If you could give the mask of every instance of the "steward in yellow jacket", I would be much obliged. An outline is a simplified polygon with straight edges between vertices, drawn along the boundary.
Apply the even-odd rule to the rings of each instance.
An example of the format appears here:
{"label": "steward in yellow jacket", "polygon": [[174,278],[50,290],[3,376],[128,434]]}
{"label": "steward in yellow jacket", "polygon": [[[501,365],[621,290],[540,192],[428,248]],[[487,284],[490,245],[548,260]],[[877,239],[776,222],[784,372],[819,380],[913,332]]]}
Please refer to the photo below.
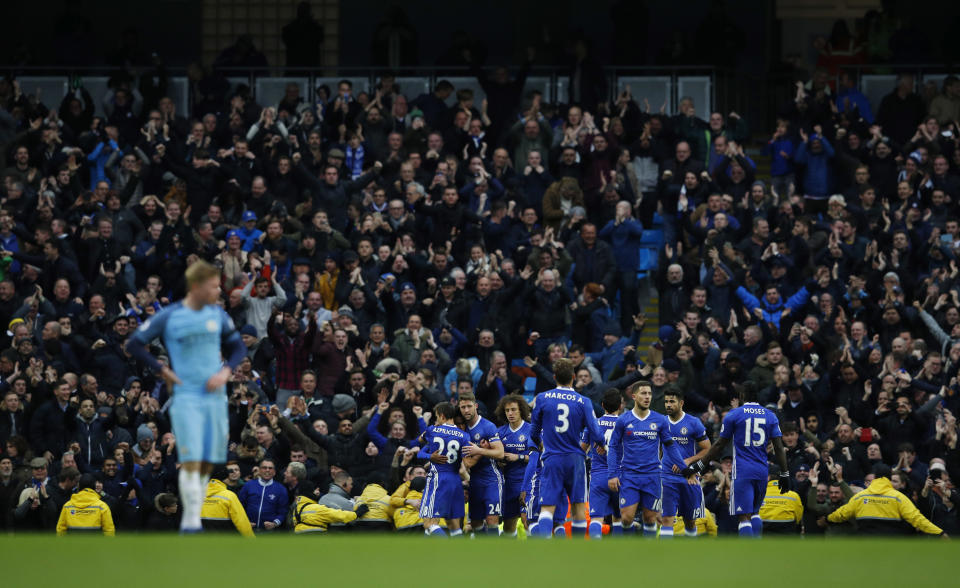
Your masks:
{"label": "steward in yellow jacket", "polygon": [[358,506],[356,511],[341,510],[318,504],[314,499],[301,495],[296,498],[293,509],[293,519],[295,526],[294,530],[295,534],[315,533],[326,533],[330,523],[351,523],[368,511],[369,507],[362,505]]}
{"label": "steward in yellow jacket", "polygon": [[373,483],[366,486],[361,494],[356,500],[357,505],[364,505],[368,506],[368,512],[358,518],[357,529],[372,531],[393,531],[393,517],[395,508],[391,505],[391,497],[381,485]]}
{"label": "steward in yellow jacket", "polygon": [[96,482],[93,476],[88,473],[80,477],[78,492],[74,493],[66,504],[62,507],[56,529],[58,536],[79,532],[101,532],[106,536],[115,536],[115,528],[110,509],[101,499],[99,494],[94,490]]}
{"label": "steward in yellow jacket", "polygon": [[781,494],[778,486],[779,467],[776,475],[769,479],[764,499],[758,514],[762,520],[764,533],[785,534],[794,534],[800,532],[800,523],[803,517],[803,506],[799,495],[795,492],[791,491]]}
{"label": "steward in yellow jacket", "polygon": [[[697,537],[706,536],[717,537],[717,527],[714,514],[704,507],[705,517],[697,518],[695,522],[697,526]],[[685,524],[682,517],[675,517],[674,528],[674,536],[679,537],[683,536],[685,532]]]}
{"label": "steward in yellow jacket", "polygon": [[227,488],[221,480],[214,477],[208,482],[206,498],[201,511],[201,519],[204,530],[211,531],[236,531],[245,537],[254,537],[251,524],[245,511],[236,494]]}
{"label": "steward in yellow jacket", "polygon": [[[396,509],[393,515],[394,526],[398,532],[404,532],[423,531],[423,522],[419,512],[419,508],[426,482],[426,477],[418,477],[404,484],[408,486],[404,495],[404,503]],[[393,496],[396,497],[396,491]]]}
{"label": "steward in yellow jacket", "polygon": [[874,472],[877,476],[866,489],[856,494],[844,505],[829,515],[826,520],[831,523],[840,523],[855,519],[858,534],[877,535],[898,535],[911,533],[910,527],[925,534],[936,535],[946,535],[943,531],[923,516],[907,496],[893,488],[890,481],[891,469],[886,464],[874,467]]}

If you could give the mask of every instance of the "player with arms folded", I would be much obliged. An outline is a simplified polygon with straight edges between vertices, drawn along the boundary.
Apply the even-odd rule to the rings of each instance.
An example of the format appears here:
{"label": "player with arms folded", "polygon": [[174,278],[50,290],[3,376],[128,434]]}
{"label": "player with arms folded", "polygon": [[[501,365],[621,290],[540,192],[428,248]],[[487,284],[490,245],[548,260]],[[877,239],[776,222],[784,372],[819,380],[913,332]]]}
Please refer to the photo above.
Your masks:
{"label": "player with arms folded", "polygon": [[451,536],[463,535],[459,523],[464,515],[464,497],[460,471],[463,457],[462,450],[469,441],[465,433],[454,425],[454,420],[457,414],[457,408],[449,402],[441,402],[434,407],[435,425],[428,427],[419,440],[421,450],[417,457],[429,459],[432,465],[428,473],[426,485],[421,499],[420,516],[423,520],[423,527],[426,535],[447,536],[439,524],[442,519],[446,519]]}
{"label": "player with arms folded", "polygon": [[649,537],[655,537],[657,532],[657,519],[661,509],[661,452],[674,463],[683,463],[683,457],[678,447],[670,436],[668,419],[663,415],[650,410],[652,398],[652,388],[649,382],[639,381],[631,385],[630,390],[635,402],[634,408],[618,417],[608,444],[607,459],[608,485],[611,491],[619,493],[621,515],[625,534],[633,533],[633,524],[638,505],[642,507],[643,535]]}
{"label": "player with arms folded", "polygon": [[[245,358],[246,349],[229,316],[217,304],[220,297],[220,272],[215,266],[198,260],[185,271],[188,292],[183,300],[161,311],[140,326],[127,342],[127,351],[163,377],[173,394],[170,416],[181,466],[178,480],[183,509],[181,533],[193,533],[202,531],[201,512],[209,479],[215,464],[225,464],[229,431],[228,407],[225,386],[233,370]],[[170,359],[171,366],[164,366],[148,352],[147,345],[157,337],[162,341]],[[226,355],[226,366],[221,358]]]}
{"label": "player with arms folded", "polygon": [[520,495],[523,489],[523,484],[532,444],[530,440],[531,425],[528,421],[531,410],[524,398],[517,394],[510,394],[502,397],[495,412],[500,419],[506,420],[506,424],[499,428],[498,435],[505,448],[502,469],[504,478],[502,512],[504,536],[516,537],[517,533],[517,523],[522,513]]}
{"label": "player with arms folded", "polygon": [[543,468],[540,484],[541,504],[536,531],[539,536],[552,537],[554,513],[565,491],[569,496],[573,518],[571,532],[574,537],[583,538],[586,533],[586,504],[588,497],[588,484],[585,455],[580,443],[586,429],[586,442],[603,446],[605,440],[593,412],[591,403],[573,389],[574,368],[570,359],[562,358],[555,362],[553,368],[557,388],[538,394],[531,419],[533,440],[542,444]]}
{"label": "player with arms folded", "polygon": [[769,472],[766,446],[772,442],[776,459],[780,469],[778,484],[781,495],[789,490],[790,475],[778,420],[775,414],[758,403],[756,385],[749,381],[741,386],[739,392],[741,406],[731,409],[723,419],[719,438],[704,457],[692,464],[685,472],[703,473],[711,460],[719,456],[728,445],[732,446],[733,454],[732,486],[730,493],[730,514],[739,519],[738,535],[747,537],[760,536],[762,532],[762,521],[758,514],[765,495]]}
{"label": "player with arms folded", "polygon": [[706,517],[702,489],[699,484],[697,476],[691,476],[686,479],[679,473],[706,455],[711,445],[704,426],[699,419],[683,412],[684,396],[680,388],[668,387],[665,392],[665,411],[668,419],[670,435],[684,457],[683,463],[676,463],[666,455],[662,465],[662,501],[663,513],[660,534],[661,539],[673,537],[674,519],[677,512],[684,520],[684,535],[694,538],[697,534],[697,519]]}
{"label": "player with arms folded", "polygon": [[[590,513],[591,518],[589,532],[591,539],[600,539],[602,535],[602,530],[604,519],[609,517],[611,521],[611,535],[622,535],[622,527],[617,492],[610,490],[608,484],[606,452],[602,453],[595,447],[591,447],[588,443],[582,443],[583,450],[589,450],[588,455],[591,461],[589,499]],[[605,393],[601,401],[605,414],[598,419],[598,424],[604,435],[606,443],[608,443],[617,420],[623,409],[623,396],[619,389],[610,388]]]}

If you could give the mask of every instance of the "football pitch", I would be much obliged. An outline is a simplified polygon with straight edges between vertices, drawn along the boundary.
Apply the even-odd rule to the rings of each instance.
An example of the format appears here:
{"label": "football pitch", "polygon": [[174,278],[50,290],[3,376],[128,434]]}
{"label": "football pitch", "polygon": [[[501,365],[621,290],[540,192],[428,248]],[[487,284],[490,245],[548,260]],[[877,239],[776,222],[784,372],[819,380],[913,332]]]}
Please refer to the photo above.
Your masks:
{"label": "football pitch", "polygon": [[754,586],[800,586],[825,582],[829,585],[904,586],[921,580],[928,585],[955,585],[957,544],[935,539],[766,539],[762,540],[712,539],[650,541],[639,538],[598,541],[548,540],[520,541],[487,538],[465,539],[431,539],[419,536],[308,536],[278,535],[249,540],[228,536],[130,535],[107,538],[99,536],[21,536],[0,538],[0,551],[4,561],[1,585],[10,587],[59,585],[103,587],[126,578],[139,586],[182,588],[212,581],[220,585],[286,585],[291,580],[305,580],[311,585],[404,587],[444,584],[463,586],[515,585],[596,587],[623,580],[647,585]]}

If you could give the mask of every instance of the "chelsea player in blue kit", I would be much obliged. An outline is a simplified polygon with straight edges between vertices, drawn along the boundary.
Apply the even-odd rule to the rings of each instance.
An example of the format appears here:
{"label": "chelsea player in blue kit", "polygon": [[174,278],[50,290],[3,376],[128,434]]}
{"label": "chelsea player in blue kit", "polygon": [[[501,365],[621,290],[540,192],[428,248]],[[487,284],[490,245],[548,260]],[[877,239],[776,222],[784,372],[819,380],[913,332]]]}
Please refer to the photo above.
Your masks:
{"label": "chelsea player in blue kit", "polygon": [[[171,422],[177,442],[178,457],[181,464],[178,480],[183,509],[181,532],[193,533],[202,530],[201,511],[209,478],[215,464],[225,464],[229,432],[228,407],[225,386],[234,369],[245,358],[246,349],[229,316],[216,304],[220,297],[220,270],[206,262],[198,261],[191,265],[185,274],[188,292],[183,300],[161,311],[144,323],[128,340],[127,351],[162,376],[174,394],[170,411]],[[169,356],[171,367],[164,366],[147,351],[147,345],[156,338],[161,338]],[[226,365],[222,359],[221,349],[225,349]]]}
{"label": "chelsea player in blue kit", "polygon": [[[588,455],[591,460],[589,502],[591,522],[589,528],[590,539],[600,539],[602,535],[602,529],[605,518],[609,517],[611,521],[611,535],[622,535],[622,527],[617,493],[610,490],[607,481],[607,463],[606,454],[601,454],[596,448],[583,443],[584,450],[589,449]],[[598,424],[607,443],[612,435],[616,422],[623,410],[623,394],[617,388],[610,388],[604,395],[601,401],[605,414],[598,419]]]}
{"label": "chelsea player in blue kit", "polygon": [[476,398],[471,392],[463,392],[458,395],[458,407],[466,426],[466,433],[470,442],[463,449],[463,455],[468,458],[467,463],[477,460],[470,470],[469,497],[469,519],[474,530],[479,531],[485,523],[487,534],[498,535],[499,531],[503,485],[503,477],[494,460],[504,459],[504,446],[498,436],[496,424],[478,415]]}
{"label": "chelsea player in blue kit", "polygon": [[504,480],[502,502],[503,534],[514,538],[517,534],[517,522],[522,514],[520,497],[532,445],[530,437],[531,427],[529,420],[531,409],[523,397],[517,394],[512,394],[502,397],[495,412],[500,420],[506,420],[507,424],[498,429],[498,435],[504,446],[504,457],[502,461],[502,472]]}
{"label": "chelsea player in blue kit", "polygon": [[732,484],[729,503],[731,515],[739,519],[738,532],[740,536],[761,536],[762,522],[758,514],[765,496],[769,472],[766,444],[772,443],[777,463],[780,469],[778,483],[780,494],[789,491],[790,475],[778,420],[773,412],[758,404],[756,385],[749,381],[740,386],[739,394],[741,405],[730,410],[723,419],[719,439],[702,459],[691,465],[690,470],[701,473],[706,469],[707,465],[730,444],[733,450]]}
{"label": "chelsea player in blue kit", "polygon": [[434,407],[435,425],[429,427],[420,437],[419,442],[422,448],[417,457],[430,459],[432,465],[428,474],[425,488],[421,500],[420,513],[426,535],[446,536],[439,524],[441,519],[446,519],[451,536],[462,535],[460,520],[464,515],[464,500],[462,483],[460,473],[463,455],[462,449],[470,442],[468,436],[453,424],[458,410],[451,403],[441,402]]}
{"label": "chelsea player in blue kit", "polygon": [[671,459],[675,463],[683,463],[683,457],[670,435],[668,421],[664,415],[650,410],[652,398],[652,388],[649,382],[639,380],[630,387],[635,403],[635,407],[618,418],[608,444],[607,459],[608,484],[611,491],[619,492],[621,514],[625,534],[633,532],[633,524],[638,505],[642,506],[643,534],[650,537],[655,536],[657,531],[656,523],[661,507],[661,463],[660,448],[664,449],[664,457]]}
{"label": "chelsea player in blue kit", "polygon": [[542,443],[543,468],[540,486],[541,504],[537,527],[537,535],[552,538],[554,512],[566,491],[572,506],[572,537],[583,538],[586,533],[586,511],[585,504],[588,498],[588,483],[584,451],[580,445],[585,429],[587,433],[586,442],[603,446],[605,440],[594,415],[591,402],[572,389],[575,368],[569,359],[561,358],[555,362],[553,368],[557,388],[539,394],[531,417],[532,435],[535,442]]}
{"label": "chelsea player in blue kit", "polygon": [[668,457],[662,462],[662,524],[659,535],[661,539],[673,537],[674,519],[677,513],[684,518],[684,534],[689,537],[694,537],[698,534],[696,520],[705,516],[703,493],[696,475],[685,479],[680,472],[706,455],[711,445],[704,426],[699,419],[683,412],[684,395],[679,388],[668,387],[664,393],[665,412],[668,419],[670,435],[685,459],[678,464]]}

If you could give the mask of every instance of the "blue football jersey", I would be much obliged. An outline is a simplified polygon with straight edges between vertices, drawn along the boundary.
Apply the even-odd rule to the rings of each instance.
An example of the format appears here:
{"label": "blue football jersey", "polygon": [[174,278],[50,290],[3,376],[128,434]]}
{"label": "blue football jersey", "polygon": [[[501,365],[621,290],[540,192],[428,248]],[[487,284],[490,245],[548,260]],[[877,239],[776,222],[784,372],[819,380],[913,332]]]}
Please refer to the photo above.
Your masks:
{"label": "blue football jersey", "polygon": [[[593,412],[592,404],[573,389],[557,388],[540,394],[536,397],[536,404],[531,417],[533,440],[542,442],[544,458],[556,455],[585,455],[580,443],[585,438],[589,443],[603,443],[604,438]],[[588,434],[584,437],[584,430]]]}
{"label": "blue football jersey", "polygon": [[613,430],[609,443],[607,457],[607,477],[618,477],[623,472],[646,474],[659,473],[661,465],[660,452],[662,443],[672,443],[666,416],[651,410],[646,417],[641,419],[631,410],[619,416]]}
{"label": "blue football jersey", "polygon": [[[667,418],[670,436],[678,448],[681,455],[684,459],[692,457],[698,452],[697,443],[707,438],[705,427],[699,419],[689,414],[684,413],[680,420],[675,423],[668,416]],[[682,470],[687,466],[682,462],[677,462],[668,454],[664,454],[662,466],[662,474],[680,480],[684,478],[678,474],[673,473],[672,468],[675,464]]]}
{"label": "blue football jersey", "polygon": [[[496,425],[490,421],[478,415],[478,420],[472,427],[468,426],[466,433],[468,437],[468,441],[476,445],[485,440],[491,443],[501,441],[499,437]],[[497,478],[496,465],[492,459],[487,457],[481,457],[470,471],[472,480],[473,478],[493,479]]]}
{"label": "blue football jersey", "polygon": [[207,380],[223,367],[221,348],[225,342],[242,345],[231,318],[218,306],[208,305],[196,311],[180,303],[176,303],[164,309],[142,324],[129,339],[128,349],[140,359],[147,361],[156,369],[160,364],[145,351],[145,346],[157,338],[161,339],[167,351],[172,369],[183,383],[174,387],[175,394],[203,395],[207,393],[205,387]]}
{"label": "blue football jersey", "polygon": [[430,455],[437,451],[446,456],[448,461],[444,464],[431,463],[438,472],[459,475],[460,466],[462,461],[462,449],[469,441],[465,433],[452,424],[429,426],[420,438],[425,442],[418,456],[429,459]]}
{"label": "blue football jersey", "polygon": [[[606,455],[601,456],[597,451],[595,446],[592,443],[587,455],[591,460],[591,479],[600,484],[605,485],[607,478],[607,459]],[[598,425],[602,432],[605,441],[604,445],[609,452],[609,442],[619,415],[605,414],[597,420]],[[583,443],[589,443],[585,437]]]}
{"label": "blue football jersey", "polygon": [[768,479],[768,460],[766,448],[771,439],[775,437],[782,437],[777,417],[773,412],[754,402],[730,410],[722,421],[720,437],[728,439],[733,450],[733,461],[732,478],[763,480]]}
{"label": "blue football jersey", "polygon": [[[502,426],[498,431],[499,438],[503,444],[505,453],[511,453],[523,456],[529,454],[532,446],[530,436],[531,424],[523,421],[517,430],[513,430],[509,424]],[[522,484],[527,463],[519,460],[515,462],[506,462],[502,470],[507,483],[518,485]]]}

